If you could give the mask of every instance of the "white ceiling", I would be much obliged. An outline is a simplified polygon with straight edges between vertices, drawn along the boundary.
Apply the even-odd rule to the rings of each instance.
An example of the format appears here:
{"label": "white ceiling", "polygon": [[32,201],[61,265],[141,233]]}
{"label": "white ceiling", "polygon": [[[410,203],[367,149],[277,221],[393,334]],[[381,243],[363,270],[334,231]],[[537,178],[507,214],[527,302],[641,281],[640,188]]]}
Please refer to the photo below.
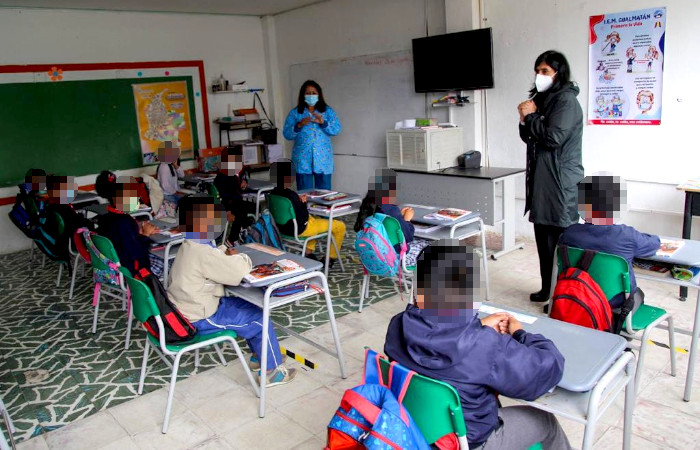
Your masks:
{"label": "white ceiling", "polygon": [[247,15],[259,16],[276,14],[329,0],[0,0],[0,7],[16,7],[66,9],[97,10],[192,13]]}

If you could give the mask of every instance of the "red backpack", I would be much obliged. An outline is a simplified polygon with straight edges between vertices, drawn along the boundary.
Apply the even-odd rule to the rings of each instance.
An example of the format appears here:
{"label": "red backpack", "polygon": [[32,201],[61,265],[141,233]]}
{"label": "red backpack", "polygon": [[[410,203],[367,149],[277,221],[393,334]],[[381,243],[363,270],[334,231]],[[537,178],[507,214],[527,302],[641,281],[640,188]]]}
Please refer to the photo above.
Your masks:
{"label": "red backpack", "polygon": [[568,247],[560,245],[560,252],[564,268],[563,272],[559,275],[552,299],[550,317],[559,320],[586,327],[608,332],[612,331],[612,311],[608,300],[600,287],[592,278],[588,272],[591,263],[596,255],[595,251],[586,250],[582,256],[577,267],[572,267],[568,253]]}
{"label": "red backpack", "polygon": [[[189,322],[169,299],[166,291],[159,279],[148,270],[144,268],[137,273],[135,278],[144,282],[151,291],[159,310],[164,327],[165,337],[165,343],[172,344],[193,339],[197,331],[195,327]],[[157,322],[154,317],[150,317],[143,325],[152,336],[159,338]]]}

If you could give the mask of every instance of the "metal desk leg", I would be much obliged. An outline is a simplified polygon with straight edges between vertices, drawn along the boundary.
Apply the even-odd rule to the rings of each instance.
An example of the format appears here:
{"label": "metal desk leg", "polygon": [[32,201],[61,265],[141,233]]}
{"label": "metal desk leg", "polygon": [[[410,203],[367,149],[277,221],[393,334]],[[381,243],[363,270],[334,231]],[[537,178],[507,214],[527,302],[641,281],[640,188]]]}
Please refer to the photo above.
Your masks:
{"label": "metal desk leg", "polygon": [[163,287],[167,290],[168,285],[169,259],[169,254],[171,246],[171,242],[168,242],[165,247],[164,251],[163,272]]}
{"label": "metal desk leg", "polygon": [[332,302],[327,282],[326,276],[320,277],[323,285],[324,295],[329,316],[329,319],[337,356],[339,363],[341,378],[345,379],[347,376],[343,354],[334,314]]}
{"label": "metal desk leg", "polygon": [[625,390],[624,420],[623,435],[623,450],[630,450],[631,446],[632,423],[633,417],[633,412],[636,401],[636,390],[637,390],[635,382],[636,376],[636,364],[634,358],[631,358],[628,362],[625,369],[626,373],[629,380]]}
{"label": "metal desk leg", "polygon": [[[690,239],[691,235],[692,227],[693,203],[694,193],[686,191],[685,194],[685,201],[682,234],[682,239]],[[687,287],[680,287],[679,296],[680,300],[684,301],[687,299],[688,289]]]}
{"label": "metal desk leg", "polygon": [[[332,229],[333,217],[334,209],[335,205],[331,205],[329,213],[328,222],[328,232],[326,248],[326,254],[324,272],[325,276],[328,277],[329,268],[330,252],[331,247],[332,243],[331,241],[332,235]],[[340,257],[340,253],[336,256]]]}
{"label": "metal desk leg", "polygon": [[269,302],[272,289],[268,287],[266,290],[264,297],[263,311],[262,332],[262,348],[260,356],[260,364],[261,364],[259,380],[260,399],[259,410],[259,417],[264,419],[265,415],[266,387],[267,377],[267,362],[269,334],[270,310]]}
{"label": "metal desk leg", "polygon": [[503,218],[502,229],[502,249],[491,256],[494,260],[516,249],[520,249],[524,248],[524,243],[515,243],[515,197],[514,176],[504,177],[502,181],[503,186],[502,191],[502,203],[503,207],[502,214]]}
{"label": "metal desk leg", "polygon": [[690,400],[696,360],[697,359],[698,345],[698,340],[700,337],[700,328],[699,324],[700,320],[700,289],[698,289],[698,294],[696,302],[695,316],[694,321],[691,342],[691,346],[688,365],[685,388],[683,400],[689,402]]}
{"label": "metal desk leg", "polygon": [[484,225],[481,219],[479,221],[481,233],[482,255],[483,266],[485,278],[486,286],[486,294],[485,299],[489,301],[490,295],[490,289],[488,267],[488,259],[486,247],[485,234],[485,230]]}

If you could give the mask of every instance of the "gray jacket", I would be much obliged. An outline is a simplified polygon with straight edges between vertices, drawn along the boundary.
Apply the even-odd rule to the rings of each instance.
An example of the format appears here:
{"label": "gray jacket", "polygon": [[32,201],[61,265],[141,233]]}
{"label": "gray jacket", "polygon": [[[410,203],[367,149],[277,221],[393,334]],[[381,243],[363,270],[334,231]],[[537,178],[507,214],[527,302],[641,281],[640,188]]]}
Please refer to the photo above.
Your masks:
{"label": "gray jacket", "polygon": [[537,95],[534,100],[539,110],[525,117],[524,125],[519,126],[520,138],[527,144],[526,199],[525,213],[530,212],[529,221],[537,224],[556,226],[564,228],[579,221],[577,185],[583,178],[582,151],[583,116],[582,109],[576,98],[580,89],[571,83],[557,90]]}

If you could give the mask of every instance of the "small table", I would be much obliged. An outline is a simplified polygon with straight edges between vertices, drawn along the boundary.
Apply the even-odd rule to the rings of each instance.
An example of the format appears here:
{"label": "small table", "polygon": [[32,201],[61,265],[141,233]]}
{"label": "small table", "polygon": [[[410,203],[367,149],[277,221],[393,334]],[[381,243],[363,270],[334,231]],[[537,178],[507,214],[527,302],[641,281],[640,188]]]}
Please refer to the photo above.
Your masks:
{"label": "small table", "polygon": [[[637,280],[642,279],[657,282],[676,285],[685,289],[690,288],[698,290],[693,327],[692,331],[674,326],[675,332],[691,336],[691,345],[683,401],[690,402],[696,360],[698,355],[698,342],[700,338],[700,285],[694,282],[677,280],[671,276],[661,277],[643,274],[643,271],[635,271],[635,276]],[[659,256],[655,256],[644,258],[644,260],[673,264],[695,266],[700,266],[700,241],[683,239],[684,245],[676,253],[669,257]],[[668,239],[676,240],[673,237]],[[659,328],[666,328],[660,325]]]}
{"label": "small table", "polygon": [[[523,328],[528,332],[541,334],[553,342],[566,360],[562,378],[555,389],[532,402],[522,401],[530,406],[583,423],[585,427],[582,450],[590,449],[593,444],[596,424],[599,418],[614,401],[619,393],[625,390],[623,449],[628,450],[630,446],[632,415],[635,403],[635,392],[634,379],[636,364],[633,354],[625,351],[627,341],[621,336],[575,325],[541,316],[536,316],[508,307],[485,302],[484,306],[512,312],[536,319],[532,324],[521,321]],[[492,312],[479,311],[480,318]]]}
{"label": "small table", "polygon": [[[163,260],[163,285],[166,290],[168,285],[169,263],[170,260],[175,258],[180,245],[184,240],[184,235],[171,236],[160,233],[157,233],[150,236],[149,237],[153,243],[163,245],[163,247],[155,249],[151,248],[148,252],[158,258]],[[179,225],[175,222],[171,222],[162,220],[152,220],[150,223],[162,230],[170,229]]]}
{"label": "small table", "polygon": [[425,232],[416,228],[414,235],[420,238],[429,240],[452,239],[462,240],[477,234],[481,234],[482,248],[482,258],[486,283],[486,300],[488,300],[490,294],[486,245],[485,240],[484,225],[479,212],[473,212],[455,221],[442,220],[425,217],[441,209],[437,207],[410,204],[406,204],[399,207],[410,207],[414,209],[414,216],[412,220],[414,222],[432,225],[438,225],[442,228],[429,232]]}
{"label": "small table", "polygon": [[[328,219],[328,232],[326,253],[324,273],[328,276],[331,240],[332,236],[332,227],[333,219],[336,218],[359,213],[359,207],[352,207],[345,209],[337,210],[344,205],[362,204],[362,197],[356,194],[342,193],[338,193],[347,195],[346,197],[334,200],[325,200],[321,197],[313,198],[307,196],[307,204],[321,205],[329,208],[327,212],[313,211],[308,211],[313,215],[326,218]],[[340,252],[340,248],[337,249],[338,257],[338,262],[340,263],[341,269],[344,273],[344,268]],[[298,194],[306,194],[312,190],[303,190]]]}
{"label": "small table", "polygon": [[[99,216],[104,215],[108,213],[108,204],[91,204],[80,209],[80,211],[87,212],[91,212]],[[146,206],[128,214],[135,218],[140,217],[144,217],[149,220],[153,220],[152,213],[152,208],[150,206]]]}
{"label": "small table", "polygon": [[184,182],[195,185],[203,181],[206,182],[213,182],[216,177],[216,174],[198,173],[193,174],[186,174],[184,178]]}
{"label": "small table", "polygon": [[230,132],[233,131],[260,128],[262,127],[262,123],[260,120],[254,121],[233,121],[217,119],[213,122],[218,125],[219,129],[219,146],[222,147],[222,133],[226,132],[228,141],[229,145],[231,142]]}
{"label": "small table", "polygon": [[[290,259],[303,266],[305,270],[303,273],[296,273],[287,278],[260,281],[253,283],[244,282],[238,286],[226,286],[226,295],[238,297],[260,307],[263,311],[263,317],[262,328],[263,332],[262,341],[267,342],[270,317],[270,310],[311,297],[320,293],[313,289],[284,297],[272,297],[272,292],[276,289],[306,280],[322,289],[328,311],[331,330],[335,346],[335,352],[285,327],[276,324],[277,327],[283,330],[288,334],[301,340],[338,359],[341,376],[344,380],[347,376],[340,340],[334,315],[332,301],[328,287],[326,276],[318,270],[322,267],[321,262],[286,252],[278,256],[256,249],[257,245],[243,245],[235,248],[241,253],[247,254],[251,259],[253,266],[261,264],[268,264],[281,259]],[[260,376],[260,396],[259,417],[265,417],[265,388],[267,380],[265,376]],[[266,374],[268,346],[263,346],[260,357],[261,369],[260,374]],[[277,248],[270,251],[278,252]]]}
{"label": "small table", "polygon": [[273,190],[276,186],[272,183],[264,180],[249,179],[248,182],[247,191],[244,195],[254,199],[256,204],[256,209],[255,216],[256,220],[259,218],[261,201],[264,197],[265,193]]}

